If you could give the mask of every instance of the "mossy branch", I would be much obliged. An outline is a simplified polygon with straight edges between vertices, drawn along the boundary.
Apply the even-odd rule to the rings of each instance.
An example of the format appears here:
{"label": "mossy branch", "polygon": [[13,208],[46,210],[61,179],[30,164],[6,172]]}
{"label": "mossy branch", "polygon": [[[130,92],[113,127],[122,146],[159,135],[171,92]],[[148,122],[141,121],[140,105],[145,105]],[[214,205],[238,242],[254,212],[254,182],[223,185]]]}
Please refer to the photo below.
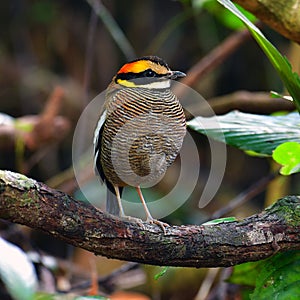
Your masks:
{"label": "mossy branch", "polygon": [[257,0],[233,0],[238,4],[239,4],[244,8],[252,13],[258,18],[272,28],[287,38],[294,41],[300,45],[300,16],[299,1],[295,0],[286,1],[282,0],[278,1],[268,0],[261,1]]}
{"label": "mossy branch", "polygon": [[138,262],[146,264],[194,267],[225,267],[250,261],[255,261],[269,257],[275,253],[300,248],[300,196],[288,196],[279,200],[272,206],[266,209],[261,213],[239,221],[227,222],[197,226],[170,226],[164,235],[160,227],[144,223],[144,229],[135,224],[127,222],[114,217],[97,209],[91,205],[76,200],[64,193],[54,190],[43,184],[19,174],[8,171],[0,171],[0,218],[25,225],[45,232],[70,244],[110,258]]}

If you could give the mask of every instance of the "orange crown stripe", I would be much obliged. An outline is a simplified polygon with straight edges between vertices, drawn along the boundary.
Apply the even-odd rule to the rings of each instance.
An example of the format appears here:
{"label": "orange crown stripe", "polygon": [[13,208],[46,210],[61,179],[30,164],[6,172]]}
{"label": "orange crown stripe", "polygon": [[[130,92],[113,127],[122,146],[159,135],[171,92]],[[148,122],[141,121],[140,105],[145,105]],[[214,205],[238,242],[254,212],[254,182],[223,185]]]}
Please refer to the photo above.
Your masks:
{"label": "orange crown stripe", "polygon": [[138,61],[130,63],[125,64],[118,72],[118,74],[121,73],[130,73],[128,72],[138,73],[142,72],[146,70],[150,67],[149,62],[145,60],[140,60],[142,61]]}

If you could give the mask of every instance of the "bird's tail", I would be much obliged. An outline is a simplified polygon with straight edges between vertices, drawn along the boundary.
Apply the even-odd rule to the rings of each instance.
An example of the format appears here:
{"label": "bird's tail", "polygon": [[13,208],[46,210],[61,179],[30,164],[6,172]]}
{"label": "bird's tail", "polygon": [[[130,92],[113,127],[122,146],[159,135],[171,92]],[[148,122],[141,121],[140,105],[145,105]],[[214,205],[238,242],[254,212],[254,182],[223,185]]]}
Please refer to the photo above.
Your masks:
{"label": "bird's tail", "polygon": [[111,214],[118,216],[120,211],[116,195],[108,189],[107,189],[106,206],[106,211]]}
{"label": "bird's tail", "polygon": [[[107,188],[106,206],[106,211],[111,214],[114,215],[119,216],[120,214],[120,209],[118,203],[118,201],[116,195],[112,190],[113,189]],[[122,193],[123,188],[119,188],[120,194],[121,197]]]}

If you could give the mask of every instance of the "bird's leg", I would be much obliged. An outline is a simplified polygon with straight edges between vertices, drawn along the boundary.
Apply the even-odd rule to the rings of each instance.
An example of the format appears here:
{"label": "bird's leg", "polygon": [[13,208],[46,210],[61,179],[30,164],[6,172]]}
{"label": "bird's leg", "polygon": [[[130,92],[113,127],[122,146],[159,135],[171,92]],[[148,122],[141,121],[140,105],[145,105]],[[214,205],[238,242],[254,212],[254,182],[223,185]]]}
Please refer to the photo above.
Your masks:
{"label": "bird's leg", "polygon": [[136,189],[143,206],[146,216],[146,222],[153,224],[155,224],[159,225],[162,229],[164,233],[166,233],[165,228],[170,226],[169,224],[165,223],[153,218],[147,206],[143,196],[142,193],[140,186],[137,186]]}
{"label": "bird's leg", "polygon": [[146,221],[150,221],[154,219],[153,218],[147,206],[143,196],[141,190],[139,186],[137,186],[136,189],[138,194],[143,206],[145,213],[147,218]]}
{"label": "bird's leg", "polygon": [[124,210],[122,204],[121,197],[119,189],[119,187],[115,185],[113,185],[115,191],[118,204],[119,208],[119,217],[127,220],[133,222],[137,223],[138,225],[144,229],[144,225],[142,224],[142,220],[138,218],[133,217],[125,215]]}
{"label": "bird's leg", "polygon": [[119,208],[119,216],[121,217],[125,217],[125,215],[121,200],[120,191],[119,192],[119,187],[115,185],[113,185],[115,192]]}

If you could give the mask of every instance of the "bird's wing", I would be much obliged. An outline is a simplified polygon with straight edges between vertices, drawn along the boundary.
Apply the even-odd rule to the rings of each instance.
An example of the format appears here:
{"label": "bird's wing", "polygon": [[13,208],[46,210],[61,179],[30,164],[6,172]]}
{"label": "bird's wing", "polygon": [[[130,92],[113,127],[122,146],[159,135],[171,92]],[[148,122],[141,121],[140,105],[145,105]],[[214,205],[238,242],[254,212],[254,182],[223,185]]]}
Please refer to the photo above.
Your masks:
{"label": "bird's wing", "polygon": [[104,127],[105,122],[107,113],[106,110],[104,110],[100,117],[95,130],[94,135],[93,146],[94,144],[94,169],[96,174],[100,175],[100,178],[103,180],[101,181],[105,181],[105,177],[103,171],[100,161],[101,153],[102,134]]}
{"label": "bird's wing", "polygon": [[[100,161],[101,153],[102,134],[103,132],[107,114],[108,113],[105,109],[100,117],[95,130],[93,143],[94,145],[94,169],[96,174],[100,176],[101,180],[101,181],[105,183],[107,187],[107,192],[106,209],[108,213],[115,215],[119,215],[119,208],[118,203],[113,186],[112,185],[106,178]],[[122,188],[120,188],[120,193],[122,193]]]}

